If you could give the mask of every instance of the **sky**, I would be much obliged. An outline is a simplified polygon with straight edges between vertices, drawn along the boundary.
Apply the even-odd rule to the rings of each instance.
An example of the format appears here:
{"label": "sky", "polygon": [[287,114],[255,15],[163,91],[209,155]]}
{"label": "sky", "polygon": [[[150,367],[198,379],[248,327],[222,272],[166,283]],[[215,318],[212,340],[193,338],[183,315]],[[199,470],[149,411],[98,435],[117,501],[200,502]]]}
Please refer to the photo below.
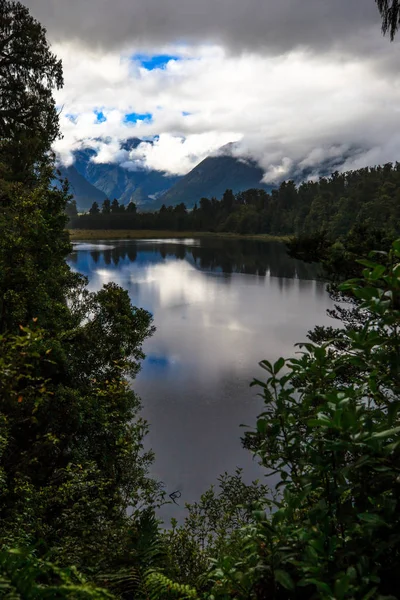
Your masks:
{"label": "sky", "polygon": [[[400,156],[400,92],[399,43],[382,36],[380,17],[374,0],[24,0],[32,14],[46,27],[53,51],[63,60],[65,85],[56,95],[63,138],[56,142],[55,148],[63,164],[73,164],[73,151],[86,146],[97,150],[96,162],[115,162],[128,169],[146,168],[164,171],[169,174],[185,174],[208,155],[229,152],[236,156],[253,159],[264,169],[264,182],[275,182],[307,172],[309,177],[316,177],[327,160],[343,170],[396,161]],[[131,151],[121,149],[121,140],[136,136],[145,141]]]}

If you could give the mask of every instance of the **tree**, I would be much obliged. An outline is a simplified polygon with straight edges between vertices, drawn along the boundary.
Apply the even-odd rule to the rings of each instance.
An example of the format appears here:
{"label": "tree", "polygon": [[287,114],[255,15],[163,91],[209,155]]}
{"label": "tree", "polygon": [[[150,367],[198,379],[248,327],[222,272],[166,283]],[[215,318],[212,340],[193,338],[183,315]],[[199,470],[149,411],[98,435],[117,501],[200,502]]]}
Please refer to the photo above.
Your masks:
{"label": "tree", "polygon": [[253,383],[260,387],[265,405],[254,431],[247,434],[252,449],[268,472],[278,478],[278,496],[273,500],[265,498],[255,515],[256,521],[244,527],[237,537],[243,544],[234,552],[224,552],[218,557],[212,578],[214,598],[308,598],[339,599],[397,597],[400,583],[398,564],[400,553],[399,483],[400,447],[400,347],[398,342],[400,277],[400,239],[387,254],[380,254],[381,263],[375,262],[376,253],[363,260],[363,277],[343,284],[342,290],[358,299],[364,316],[361,328],[347,328],[343,334],[347,342],[345,350],[337,348],[334,337],[322,344],[307,343],[299,345],[301,352],[289,360],[279,359],[273,364],[265,360],[259,364],[267,372],[267,382],[258,380]]}
{"label": "tree", "polygon": [[0,6],[0,159],[8,164],[12,179],[27,180],[27,173],[31,178],[33,165],[39,161],[45,160],[52,144],[59,134],[58,117],[52,92],[63,85],[62,64],[50,50],[45,35],[45,30],[29,13],[28,9],[19,2],[11,0],[2,0]]}
{"label": "tree", "polygon": [[100,211],[98,203],[95,201],[94,201],[89,211],[89,214],[92,215],[96,215],[100,213]]}
{"label": "tree", "polygon": [[173,208],[174,214],[181,215],[186,215],[187,213],[187,209],[185,204],[183,203],[181,203],[177,205]]}
{"label": "tree", "polygon": [[235,201],[235,197],[232,190],[231,189],[227,189],[224,193],[221,202],[222,207],[229,212],[230,211],[232,210]]}
{"label": "tree", "polygon": [[109,199],[105,199],[102,205],[102,214],[110,214],[111,210],[111,204]]}
{"label": "tree", "polygon": [[137,207],[135,203],[134,202],[130,202],[127,207],[126,210],[128,213],[132,214],[136,214],[137,210]]}
{"label": "tree", "polygon": [[392,42],[398,29],[400,21],[400,4],[398,0],[376,0],[377,5],[382,18],[382,30],[384,34],[389,33]]}
{"label": "tree", "polygon": [[[67,187],[54,185],[54,162],[42,154],[58,131],[56,119],[53,133],[36,124],[47,124],[53,101],[49,87],[49,101],[34,102],[36,120],[22,137],[25,120],[21,123],[17,118],[6,121],[10,156],[0,156],[0,535],[2,542],[10,547],[41,545],[40,552],[65,565],[75,564],[87,569],[115,560],[133,537],[140,508],[155,502],[156,487],[147,474],[153,453],[143,450],[143,439],[148,427],[139,416],[140,401],[129,384],[139,370],[143,356],[142,343],[153,331],[150,314],[133,306],[126,291],[111,283],[93,295],[86,287],[86,278],[72,272],[66,260],[72,249],[66,228],[66,207],[70,198]],[[18,50],[23,43],[33,51],[31,70],[26,76],[26,91],[35,77],[41,81],[42,65],[32,45],[47,48],[44,31],[19,4],[3,2],[0,33],[6,49],[8,43]],[[29,152],[29,165],[22,178],[10,168],[14,157]],[[49,66],[57,64],[49,54]],[[17,24],[9,25],[10,13]]]}
{"label": "tree", "polygon": [[225,552],[234,552],[234,548],[238,545],[236,538],[242,527],[254,521],[253,511],[272,491],[257,480],[248,485],[243,482],[241,469],[237,469],[233,476],[226,473],[218,478],[219,488],[213,486],[203,494],[198,502],[186,505],[187,513],[182,525],[172,521],[173,528],[164,532],[164,537],[167,542],[168,554],[167,561],[170,576],[180,583],[197,586],[209,568],[210,562]]}
{"label": "tree", "polygon": [[41,182],[33,189],[27,189],[20,183],[13,183],[0,177],[0,232],[0,332],[15,332],[20,325],[25,325],[33,318],[39,319],[41,325],[50,331],[54,331],[62,321],[68,322],[68,310],[66,298],[77,277],[71,272],[65,260],[71,249],[68,233],[65,229],[68,218],[65,213],[66,205],[69,195],[64,191],[52,187],[45,168],[46,173],[40,173]]}
{"label": "tree", "polygon": [[38,559],[26,550],[16,549],[8,549],[0,552],[0,570],[1,596],[11,598],[15,600],[35,600],[41,598],[72,600],[78,598],[82,600],[111,600],[115,598],[105,590],[92,585],[73,568],[61,569],[47,561]]}
{"label": "tree", "polygon": [[111,213],[116,214],[119,212],[120,212],[120,207],[119,203],[117,199],[114,199],[111,204]]}

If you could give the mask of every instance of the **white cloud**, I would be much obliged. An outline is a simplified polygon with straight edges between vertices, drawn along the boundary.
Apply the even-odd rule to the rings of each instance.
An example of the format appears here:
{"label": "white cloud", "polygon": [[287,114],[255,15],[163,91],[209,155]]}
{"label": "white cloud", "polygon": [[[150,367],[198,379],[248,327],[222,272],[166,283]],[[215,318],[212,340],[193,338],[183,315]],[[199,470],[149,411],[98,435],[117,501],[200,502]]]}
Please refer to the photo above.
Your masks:
{"label": "white cloud", "polygon": [[[219,46],[182,46],[156,49],[182,58],[177,61],[170,61],[165,68],[148,71],[130,59],[139,49],[133,47],[122,54],[118,51],[85,50],[69,42],[53,48],[63,60],[65,73],[65,87],[57,95],[58,104],[63,106],[61,121],[64,138],[56,143],[56,148],[65,163],[71,160],[71,151],[84,145],[92,145],[99,153],[97,161],[122,163],[126,168],[137,168],[138,164],[176,174],[184,174],[208,155],[229,142],[237,142],[233,150],[239,156],[251,156],[264,168],[266,181],[273,181],[288,176],[298,169],[316,169],[325,160],[334,160],[357,149],[357,158],[345,163],[361,165],[395,159],[399,156],[400,144],[396,133],[400,103],[400,76],[383,68],[397,47],[392,45],[377,53],[375,59],[367,58],[363,60],[336,52],[316,55],[300,50],[273,56],[255,52],[246,52],[234,57]],[[153,145],[143,144],[129,154],[119,151],[119,141],[128,137],[149,138],[160,135]],[[154,118],[133,124],[124,122],[125,115],[133,112],[141,114],[151,113]],[[106,120],[100,124],[94,110],[103,112]],[[98,138],[108,138],[108,144],[100,143]]]}

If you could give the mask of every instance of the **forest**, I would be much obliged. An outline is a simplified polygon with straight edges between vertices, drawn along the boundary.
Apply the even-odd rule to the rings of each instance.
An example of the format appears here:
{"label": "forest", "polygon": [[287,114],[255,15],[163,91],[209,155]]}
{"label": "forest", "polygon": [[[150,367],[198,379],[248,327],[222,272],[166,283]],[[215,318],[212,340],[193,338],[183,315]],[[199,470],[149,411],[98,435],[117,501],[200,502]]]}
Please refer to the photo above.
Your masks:
{"label": "forest", "polygon": [[183,203],[176,206],[162,206],[158,212],[138,212],[136,205],[131,202],[126,208],[115,199],[111,202],[107,199],[100,208],[95,201],[88,214],[78,216],[72,203],[68,208],[70,219],[69,227],[84,229],[126,229],[227,232],[242,234],[302,235],[324,230],[332,237],[346,234],[355,224],[364,224],[369,227],[384,228],[394,236],[400,234],[400,163],[382,165],[343,173],[334,172],[329,178],[321,178],[315,182],[306,182],[296,186],[295,181],[286,181],[270,194],[261,189],[251,189],[234,195],[231,190],[226,190],[221,200],[203,198],[189,212]]}
{"label": "forest", "polygon": [[[332,312],[337,327],[316,328],[289,358],[278,357],[274,363],[260,361],[265,377],[252,383],[263,397],[264,409],[241,441],[265,469],[265,483],[244,484],[240,472],[224,476],[188,509],[183,523],[160,524],[156,509],[166,501],[161,485],[148,474],[154,455],[143,448],[148,425],[141,417],[134,379],[144,358],[142,342],[155,333],[150,313],[131,304],[127,291],[112,283],[92,293],[85,278],[71,270],[65,260],[71,252],[66,211],[71,198],[67,187],[54,186],[55,158],[50,148],[60,133],[53,91],[63,85],[62,65],[49,48],[44,29],[18,1],[2,0],[0,8],[0,598],[17,600],[62,599],[214,599],[386,599],[399,597],[400,519],[400,241],[395,239],[397,221],[372,221],[386,229],[370,228],[367,221],[352,228],[354,214],[368,197],[382,219],[383,207],[395,215],[397,167],[388,166],[333,178],[298,188],[286,183],[285,228],[304,234],[291,242],[290,253],[323,263],[337,307]],[[303,203],[328,227],[331,222],[344,233],[339,244],[314,231],[311,216],[305,229],[297,229],[292,196],[301,190],[320,190]],[[261,215],[265,197],[252,205],[225,194],[226,221],[242,212]],[[331,219],[328,198],[337,183],[341,219]],[[215,203],[209,201],[197,209],[211,221]],[[388,7],[383,0],[379,4],[384,18]],[[279,483],[268,489],[271,473]]]}

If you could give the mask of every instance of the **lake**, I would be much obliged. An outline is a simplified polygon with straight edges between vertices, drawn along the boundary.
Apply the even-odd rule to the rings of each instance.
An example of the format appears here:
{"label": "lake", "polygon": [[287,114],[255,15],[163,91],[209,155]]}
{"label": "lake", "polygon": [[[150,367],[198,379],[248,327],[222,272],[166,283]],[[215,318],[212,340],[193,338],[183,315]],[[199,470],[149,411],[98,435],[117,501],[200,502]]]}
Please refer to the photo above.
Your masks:
{"label": "lake", "polygon": [[157,453],[152,475],[164,482],[166,493],[181,492],[179,505],[167,505],[162,511],[163,518],[182,517],[185,502],[196,500],[224,471],[233,472],[237,466],[243,468],[244,478],[250,480],[262,476],[261,470],[248,451],[241,447],[242,424],[253,426],[262,406],[256,388],[248,387],[254,377],[262,378],[265,373],[257,366],[260,359],[275,361],[279,356],[293,356],[295,342],[306,340],[307,331],[316,325],[332,322],[325,314],[331,303],[323,283],[317,280],[318,268],[289,258],[283,244],[273,242],[204,238],[200,239],[179,239],[111,241],[75,244],[69,261],[72,268],[88,276],[90,290],[97,290],[105,283],[112,281],[127,289],[134,304],[152,312],[157,331],[145,344],[146,359],[134,385],[143,402],[143,416],[151,423],[147,444]]}

